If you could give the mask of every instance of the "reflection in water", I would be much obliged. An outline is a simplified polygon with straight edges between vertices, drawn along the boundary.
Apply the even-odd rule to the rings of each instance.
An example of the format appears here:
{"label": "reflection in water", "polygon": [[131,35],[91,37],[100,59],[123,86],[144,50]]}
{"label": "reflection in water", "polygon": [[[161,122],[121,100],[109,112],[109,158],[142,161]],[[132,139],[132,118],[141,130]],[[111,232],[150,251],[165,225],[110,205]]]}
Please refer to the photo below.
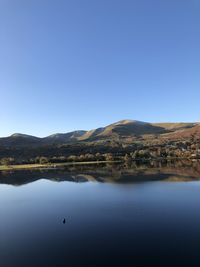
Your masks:
{"label": "reflection in water", "polygon": [[34,170],[13,171],[5,172],[0,172],[0,184],[9,184],[18,186],[32,182],[41,179],[46,179],[59,182],[60,181],[68,181],[82,183],[80,182],[95,181],[99,182],[120,183],[129,183],[159,180],[172,181],[185,181],[200,180],[200,161],[178,160],[180,161],[167,161],[163,162],[159,161],[145,162],[136,162],[120,164],[106,164],[84,165],[73,165],[60,169],[44,170],[46,169]]}
{"label": "reflection in water", "polygon": [[[150,162],[146,164],[136,163],[119,165],[73,166],[60,170],[52,170],[5,172],[0,174],[0,267],[41,267],[46,266],[51,267],[60,266],[78,267],[87,266],[116,266],[147,266],[188,267],[199,266],[200,214],[200,182],[200,169],[199,162],[183,161],[175,162]],[[187,183],[175,183],[170,181],[191,181]],[[67,181],[61,183],[48,181]]]}

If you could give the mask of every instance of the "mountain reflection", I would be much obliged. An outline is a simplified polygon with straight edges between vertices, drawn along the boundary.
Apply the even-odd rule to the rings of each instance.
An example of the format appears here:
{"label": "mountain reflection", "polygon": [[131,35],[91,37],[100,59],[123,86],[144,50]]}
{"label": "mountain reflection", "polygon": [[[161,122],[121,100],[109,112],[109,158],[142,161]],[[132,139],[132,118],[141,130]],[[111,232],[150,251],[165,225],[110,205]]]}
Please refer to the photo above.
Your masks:
{"label": "mountain reflection", "polygon": [[62,169],[56,169],[48,170],[42,169],[38,170],[8,171],[4,171],[0,172],[0,184],[8,184],[18,186],[30,183],[41,179],[45,179],[58,182],[64,181],[81,183],[90,181],[90,182],[125,183],[129,183],[149,181],[179,181],[177,182],[200,180],[200,161],[180,160],[178,161],[162,162],[154,161],[145,163],[139,162],[135,162],[119,164],[104,164],[69,166]]}

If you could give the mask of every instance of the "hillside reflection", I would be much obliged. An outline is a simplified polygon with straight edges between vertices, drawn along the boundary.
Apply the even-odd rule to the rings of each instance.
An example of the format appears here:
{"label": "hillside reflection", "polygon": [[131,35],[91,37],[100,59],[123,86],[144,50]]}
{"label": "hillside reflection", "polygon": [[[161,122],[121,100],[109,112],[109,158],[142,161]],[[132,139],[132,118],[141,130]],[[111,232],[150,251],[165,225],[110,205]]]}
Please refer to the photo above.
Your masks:
{"label": "hillside reflection", "polygon": [[81,183],[91,181],[89,182],[120,183],[129,183],[149,181],[175,181],[179,182],[184,181],[191,181],[200,180],[200,161],[181,160],[177,161],[172,161],[162,162],[154,161],[145,163],[139,162],[135,162],[119,164],[106,164],[84,165],[74,165],[59,169],[55,169],[47,170],[43,169],[37,170],[4,172],[4,171],[0,172],[0,184],[8,184],[18,186],[30,183],[41,179],[45,179],[58,182],[65,181]]}

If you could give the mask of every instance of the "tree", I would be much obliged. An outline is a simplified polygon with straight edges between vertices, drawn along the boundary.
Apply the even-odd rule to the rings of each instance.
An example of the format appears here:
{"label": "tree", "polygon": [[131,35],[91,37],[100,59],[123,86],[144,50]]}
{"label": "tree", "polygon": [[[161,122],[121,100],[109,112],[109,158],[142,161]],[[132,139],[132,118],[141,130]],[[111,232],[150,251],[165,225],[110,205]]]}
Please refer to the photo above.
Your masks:
{"label": "tree", "polygon": [[112,154],[111,153],[107,153],[103,156],[105,156],[105,160],[108,161],[113,161],[114,159]]}
{"label": "tree", "polygon": [[46,157],[40,157],[39,163],[42,164],[47,164],[48,162],[48,158]]}
{"label": "tree", "polygon": [[130,162],[132,159],[130,155],[128,154],[127,153],[124,157],[124,159],[126,162]]}
{"label": "tree", "polygon": [[74,155],[70,155],[68,158],[68,161],[75,162],[78,160],[78,156]]}
{"label": "tree", "polygon": [[1,165],[5,165],[8,166],[14,163],[14,158],[8,157],[10,158],[2,158],[1,161]]}

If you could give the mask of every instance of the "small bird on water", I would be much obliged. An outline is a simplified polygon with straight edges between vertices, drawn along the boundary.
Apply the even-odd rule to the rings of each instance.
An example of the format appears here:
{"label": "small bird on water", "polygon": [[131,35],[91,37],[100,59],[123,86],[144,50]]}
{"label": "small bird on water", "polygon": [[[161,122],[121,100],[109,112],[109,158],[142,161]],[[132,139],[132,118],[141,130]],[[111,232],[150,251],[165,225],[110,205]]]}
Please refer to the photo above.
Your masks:
{"label": "small bird on water", "polygon": [[67,223],[66,222],[65,217],[63,220],[63,224]]}

